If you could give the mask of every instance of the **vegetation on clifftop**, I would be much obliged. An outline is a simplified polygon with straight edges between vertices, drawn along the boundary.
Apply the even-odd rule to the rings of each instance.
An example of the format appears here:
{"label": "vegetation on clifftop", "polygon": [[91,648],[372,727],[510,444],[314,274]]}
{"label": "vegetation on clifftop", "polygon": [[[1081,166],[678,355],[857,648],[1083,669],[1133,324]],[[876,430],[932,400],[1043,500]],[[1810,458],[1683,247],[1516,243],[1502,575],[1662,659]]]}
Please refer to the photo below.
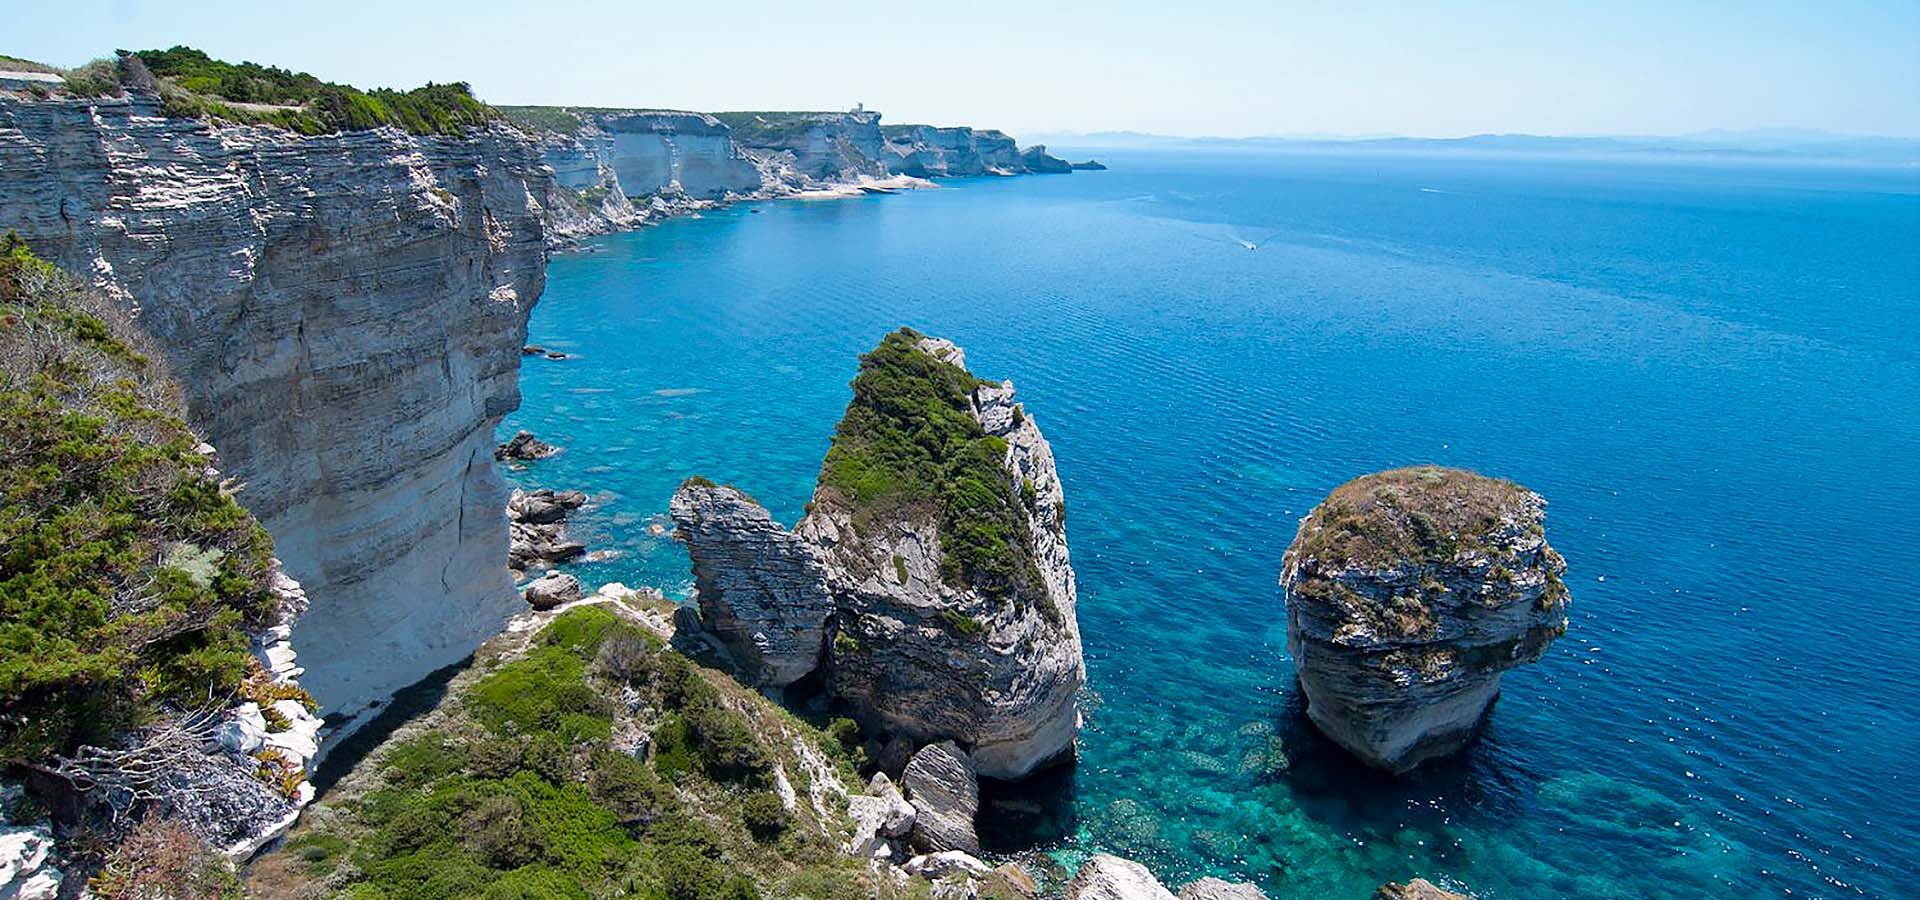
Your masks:
{"label": "vegetation on clifftop", "polygon": [[886,336],[876,349],[860,358],[860,371],[852,383],[854,396],[837,428],[819,480],[852,506],[856,527],[883,515],[909,514],[923,508],[938,514],[943,576],[950,584],[971,586],[991,596],[1017,595],[1032,601],[1043,597],[1045,590],[1026,541],[1026,509],[1018,501],[1018,491],[1002,462],[1007,450],[1005,441],[984,431],[971,413],[972,390],[985,382],[961,368],[918,350],[919,332],[904,328]]}
{"label": "vegetation on clifftop", "polygon": [[[763,897],[850,898],[889,894],[837,846],[842,811],[819,818],[807,799],[815,776],[794,750],[797,741],[842,756],[830,775],[851,783],[854,775],[839,745],[719,672],[702,668],[608,605],[584,605],[562,612],[534,635],[508,633],[480,649],[475,667],[455,679],[441,706],[397,734],[312,809],[282,851],[254,866],[250,886],[258,898],[329,895],[365,900],[452,900],[456,898],[647,898],[651,900],[758,900]],[[774,791],[781,778],[797,792],[797,804],[788,811]]]}
{"label": "vegetation on clifftop", "polygon": [[247,630],[277,615],[269,576],[272,544],[264,530],[209,475],[198,438],[184,425],[178,392],[143,335],[108,302],[7,236],[0,244],[0,762],[32,762],[91,743],[152,718],[161,707],[191,708],[224,701],[241,688],[251,659]]}
{"label": "vegetation on clifftop", "polygon": [[248,62],[228,63],[189,47],[177,46],[166,50],[123,51],[117,60],[100,59],[64,74],[64,92],[89,98],[119,94],[126,85],[146,85],[160,94],[164,115],[182,118],[207,118],[236,123],[276,126],[310,136],[395,126],[414,134],[458,135],[501,118],[498,111],[474,98],[467,83],[430,84],[404,92],[383,88],[367,90],[324,81],[311,74]]}

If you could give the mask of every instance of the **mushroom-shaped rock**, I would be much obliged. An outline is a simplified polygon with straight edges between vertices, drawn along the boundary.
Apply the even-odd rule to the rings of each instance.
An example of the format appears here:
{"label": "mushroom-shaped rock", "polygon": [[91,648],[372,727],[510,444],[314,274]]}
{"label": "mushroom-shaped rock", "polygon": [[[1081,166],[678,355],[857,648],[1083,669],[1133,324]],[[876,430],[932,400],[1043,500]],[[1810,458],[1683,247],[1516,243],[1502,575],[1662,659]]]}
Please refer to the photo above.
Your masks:
{"label": "mushroom-shaped rock", "polygon": [[979,806],[978,781],[971,763],[964,752],[951,741],[927,746],[914,755],[903,773],[902,780],[916,813],[908,839],[914,848],[923,852],[958,850],[973,854],[981,852],[974,822]]}
{"label": "mushroom-shaped rock", "polygon": [[1388,882],[1376,890],[1373,900],[1474,900],[1470,896],[1443,889],[1424,879],[1417,878],[1406,884]]}
{"label": "mushroom-shaped rock", "polygon": [[1561,579],[1566,563],[1544,540],[1544,499],[1517,484],[1456,469],[1415,466],[1364,476],[1337,488],[1303,520],[1296,539],[1286,553],[1282,581],[1288,618],[1288,644],[1312,720],[1321,732],[1371,766],[1398,774],[1471,741],[1496,698],[1503,671],[1538,659],[1566,629],[1569,594]]}
{"label": "mushroom-shaped rock", "polygon": [[582,599],[583,595],[579,582],[574,576],[558,572],[550,572],[529,583],[523,591],[523,599],[536,610],[549,610],[566,603]]}
{"label": "mushroom-shaped rock", "polygon": [[1175,896],[1144,866],[1134,861],[1106,854],[1098,854],[1087,860],[1067,885],[1066,900],[1176,900]]}
{"label": "mushroom-shaped rock", "polygon": [[1204,877],[1181,887],[1177,896],[1182,900],[1268,900],[1267,895],[1258,887],[1250,883],[1235,883],[1212,877]]}
{"label": "mushroom-shaped rock", "polygon": [[768,687],[784,687],[812,672],[821,662],[832,600],[827,592],[822,565],[812,546],[772,520],[768,512],[744,492],[695,477],[683,483],[671,499],[670,514],[692,560],[698,603],[705,627],[726,646],[751,683]]}

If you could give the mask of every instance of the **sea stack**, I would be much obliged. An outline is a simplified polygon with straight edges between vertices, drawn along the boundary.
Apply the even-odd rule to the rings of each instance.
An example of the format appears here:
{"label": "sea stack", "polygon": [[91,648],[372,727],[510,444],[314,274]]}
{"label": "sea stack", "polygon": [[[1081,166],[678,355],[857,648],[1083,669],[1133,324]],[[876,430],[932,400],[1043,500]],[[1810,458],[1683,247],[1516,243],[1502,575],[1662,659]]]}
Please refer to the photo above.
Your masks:
{"label": "sea stack", "polygon": [[818,669],[829,695],[873,734],[921,745],[953,740],[980,776],[1014,780],[1070,754],[1079,729],[1077,698],[1085,677],[1075,610],[1075,583],[1064,532],[1064,500],[1050,447],[1008,383],[981,380],[966,370],[964,353],[952,343],[902,328],[862,358],[849,406],[837,429],[808,511],[788,537],[745,495],[692,478],[673,499],[673,518],[693,557],[703,619],[764,684],[789,683]]}
{"label": "sea stack", "polygon": [[1569,595],[1561,577],[1566,563],[1543,537],[1544,499],[1515,483],[1456,469],[1424,466],[1365,475],[1336,489],[1305,518],[1285,558],[1282,582],[1288,617],[1288,644],[1313,723],[1328,737],[1371,766],[1396,774],[1459,749],[1472,739],[1497,697],[1503,671],[1536,660],[1566,630]]}

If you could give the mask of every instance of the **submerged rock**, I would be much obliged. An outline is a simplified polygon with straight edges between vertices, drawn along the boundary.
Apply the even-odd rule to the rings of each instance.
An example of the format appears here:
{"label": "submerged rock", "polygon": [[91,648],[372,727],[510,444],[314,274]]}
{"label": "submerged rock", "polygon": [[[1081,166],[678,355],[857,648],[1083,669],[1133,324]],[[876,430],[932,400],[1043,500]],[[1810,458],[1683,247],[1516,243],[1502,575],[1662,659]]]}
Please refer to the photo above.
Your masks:
{"label": "submerged rock", "polygon": [[1417,466],[1364,476],[1338,488],[1306,517],[1286,555],[1282,580],[1288,616],[1288,644],[1313,723],[1328,737],[1373,767],[1397,773],[1460,748],[1472,739],[1498,695],[1500,676],[1507,669],[1537,660],[1566,629],[1569,594],[1561,578],[1566,563],[1543,538],[1544,499],[1516,484],[1455,469]]}
{"label": "submerged rock", "polygon": [[1066,900],[1177,900],[1145,866],[1134,861],[1106,854],[1098,854],[1085,861],[1068,885],[1066,891]]}
{"label": "submerged rock", "polygon": [[496,460],[509,460],[530,461],[554,456],[560,452],[559,448],[540,440],[530,431],[520,429],[508,441],[497,446],[494,455]]}
{"label": "submerged rock", "polygon": [[914,756],[903,773],[902,782],[916,813],[908,839],[914,848],[923,852],[957,850],[972,854],[981,852],[974,821],[979,809],[979,785],[973,766],[963,751],[950,741],[925,747]]}
{"label": "submerged rock", "polygon": [[687,547],[692,563],[703,625],[729,649],[747,682],[768,687],[784,687],[812,672],[820,663],[832,602],[826,591],[823,568],[814,547],[772,520],[768,512],[744,492],[695,477],[680,486],[669,505],[677,536]]}
{"label": "submerged rock", "polygon": [[1474,900],[1470,896],[1443,889],[1424,879],[1417,878],[1406,884],[1388,883],[1381,886],[1374,895],[1374,900]]}

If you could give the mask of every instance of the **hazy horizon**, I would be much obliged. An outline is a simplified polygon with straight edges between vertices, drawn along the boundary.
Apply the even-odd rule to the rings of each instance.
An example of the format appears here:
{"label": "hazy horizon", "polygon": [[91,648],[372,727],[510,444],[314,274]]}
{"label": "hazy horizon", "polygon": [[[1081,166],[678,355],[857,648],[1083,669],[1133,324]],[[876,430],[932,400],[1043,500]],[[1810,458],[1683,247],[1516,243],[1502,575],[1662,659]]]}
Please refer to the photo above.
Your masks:
{"label": "hazy horizon", "polygon": [[1133,0],[1114,0],[1089,16],[1083,8],[1041,9],[990,0],[956,18],[950,9],[848,1],[824,11],[755,0],[718,0],[701,8],[642,9],[605,0],[530,13],[497,0],[417,7],[349,0],[320,6],[171,8],[138,0],[94,0],[11,10],[7,54],[68,67],[120,50],[191,45],[219,58],[275,65],[354,85],[407,88],[431,81],[466,81],[488,103],[695,109],[846,109],[859,102],[894,121],[997,127],[1013,133],[1071,134],[1127,131],[1180,137],[1385,136],[1448,138],[1485,134],[1644,137],[1731,131],[1806,129],[1850,136],[1920,137],[1920,4],[1856,0],[1815,7],[1786,3],[1701,2],[1678,8],[1647,2],[1553,7],[1508,2],[1356,12],[1220,1],[1176,10]]}

